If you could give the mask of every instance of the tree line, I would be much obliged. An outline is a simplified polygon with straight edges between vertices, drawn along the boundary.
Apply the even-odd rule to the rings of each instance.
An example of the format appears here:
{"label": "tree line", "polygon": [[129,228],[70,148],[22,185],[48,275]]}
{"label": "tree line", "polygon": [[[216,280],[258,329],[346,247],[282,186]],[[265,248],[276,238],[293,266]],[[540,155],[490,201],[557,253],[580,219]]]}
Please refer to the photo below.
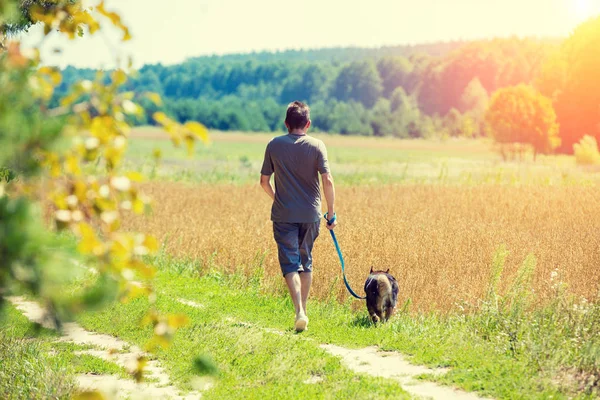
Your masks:
{"label": "tree line", "polygon": [[[502,111],[493,117],[488,113],[491,101],[499,90],[525,85],[528,89],[519,91],[518,98],[528,98],[520,111],[510,111],[527,116],[534,107],[530,104],[540,95],[548,99],[558,127],[547,130],[559,139],[539,151],[544,152],[557,148],[568,152],[583,135],[598,136],[598,95],[586,89],[600,69],[595,67],[599,20],[592,20],[577,29],[571,37],[564,41],[514,38],[431,45],[419,47],[401,46],[378,49],[334,49],[197,57],[176,65],[167,66],[160,64],[144,65],[124,89],[136,92],[156,92],[166,100],[160,110],[179,121],[200,120],[212,129],[248,131],[283,131],[282,116],[286,106],[292,100],[305,100],[311,105],[314,130],[327,132],[412,138],[491,135],[503,143],[523,141],[528,132],[511,133],[506,129],[499,135],[492,125],[501,121]],[[63,70],[63,83],[57,92],[57,98],[74,82],[82,78],[93,79],[95,71],[70,68]],[[146,114],[135,119],[135,124],[153,124],[152,115],[158,108],[148,101]],[[505,96],[495,102],[497,108],[511,96]]]}

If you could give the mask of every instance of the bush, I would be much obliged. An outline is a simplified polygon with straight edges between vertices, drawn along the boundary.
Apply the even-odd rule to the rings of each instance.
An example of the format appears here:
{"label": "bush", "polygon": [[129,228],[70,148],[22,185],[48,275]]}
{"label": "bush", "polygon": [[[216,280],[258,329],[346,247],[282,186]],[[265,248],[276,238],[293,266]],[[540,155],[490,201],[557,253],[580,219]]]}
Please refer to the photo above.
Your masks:
{"label": "bush", "polygon": [[598,149],[597,141],[594,137],[586,135],[581,139],[579,143],[574,144],[573,147],[575,157],[577,165],[596,165],[600,164],[600,153]]}

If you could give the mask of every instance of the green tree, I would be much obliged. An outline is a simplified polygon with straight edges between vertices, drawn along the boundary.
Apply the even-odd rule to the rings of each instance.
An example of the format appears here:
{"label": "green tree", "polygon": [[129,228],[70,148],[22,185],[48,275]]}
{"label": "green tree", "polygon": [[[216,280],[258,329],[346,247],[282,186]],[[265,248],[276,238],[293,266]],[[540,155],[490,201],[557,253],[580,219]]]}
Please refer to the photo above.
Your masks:
{"label": "green tree", "polygon": [[350,101],[357,101],[363,104],[367,108],[373,107],[383,92],[382,82],[376,67],[372,61],[362,61],[360,62],[353,62],[342,69],[333,84],[332,92],[332,96],[339,100],[347,102]]}
{"label": "green tree", "polygon": [[394,133],[394,128],[392,120],[392,115],[390,107],[390,101],[384,98],[380,98],[375,105],[371,111],[370,116],[370,124],[373,131],[373,135],[378,136],[382,136],[392,134]]}
{"label": "green tree", "polygon": [[469,112],[476,116],[482,116],[484,115],[489,103],[489,95],[487,91],[480,82],[478,78],[473,78],[466,87],[460,99],[458,110],[463,113]]}
{"label": "green tree", "polygon": [[396,88],[392,94],[390,104],[392,114],[391,121],[393,134],[399,137],[406,137],[410,136],[409,131],[409,127],[418,123],[421,118],[421,114],[416,99],[412,96],[407,95],[405,91],[402,87]]}
{"label": "green tree", "polygon": [[397,87],[406,87],[408,84],[408,79],[413,70],[413,66],[409,60],[403,57],[384,57],[377,62],[377,69],[382,80],[383,90],[383,96],[389,98]]}
{"label": "green tree", "polygon": [[373,135],[373,130],[370,124],[368,112],[361,103],[355,102],[345,103],[347,102],[333,102],[331,107],[328,112],[328,119],[326,123],[329,127],[328,131],[343,134],[350,134]]}
{"label": "green tree", "polygon": [[453,137],[463,136],[463,117],[457,109],[453,108],[444,116],[443,125],[448,134]]}
{"label": "green tree", "polygon": [[490,128],[493,137],[498,144],[524,144],[531,145],[534,153],[534,161],[538,153],[548,153],[554,150],[560,143],[558,136],[558,125],[556,121],[556,115],[552,106],[552,101],[539,93],[533,87],[521,84],[519,86],[501,89],[496,92],[492,98],[489,109],[485,118]]}

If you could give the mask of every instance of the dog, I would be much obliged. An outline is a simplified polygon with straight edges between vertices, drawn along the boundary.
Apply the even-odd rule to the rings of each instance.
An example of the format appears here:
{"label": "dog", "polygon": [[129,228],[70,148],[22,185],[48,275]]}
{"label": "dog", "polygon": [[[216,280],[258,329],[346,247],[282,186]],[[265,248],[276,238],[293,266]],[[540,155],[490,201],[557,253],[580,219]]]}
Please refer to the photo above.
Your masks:
{"label": "dog", "polygon": [[388,272],[391,270],[383,271],[376,271],[371,267],[370,273],[365,283],[364,289],[366,294],[366,304],[370,318],[376,324],[381,321],[387,321],[393,315],[397,302],[399,287],[396,279]]}

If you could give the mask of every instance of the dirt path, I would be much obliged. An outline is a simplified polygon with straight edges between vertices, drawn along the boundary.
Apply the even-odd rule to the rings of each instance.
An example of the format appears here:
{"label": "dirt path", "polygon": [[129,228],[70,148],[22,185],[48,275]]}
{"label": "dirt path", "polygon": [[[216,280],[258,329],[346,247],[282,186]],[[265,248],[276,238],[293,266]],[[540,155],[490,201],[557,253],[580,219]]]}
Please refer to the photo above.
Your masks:
{"label": "dirt path", "polygon": [[[81,389],[98,390],[116,398],[147,399],[179,399],[186,400],[199,399],[202,395],[198,391],[185,394],[171,384],[169,377],[158,361],[149,361],[144,370],[146,376],[151,382],[137,383],[133,380],[124,379],[111,375],[78,375],[77,380]],[[143,356],[150,356],[140,349],[112,336],[94,333],[86,330],[75,323],[65,323],[63,327],[63,336],[58,340],[78,344],[94,346],[95,349],[82,351],[78,354],[88,354],[117,364],[129,371],[135,370],[138,357]],[[54,329],[52,322],[47,319],[44,309],[35,302],[26,300],[21,297],[11,297],[7,299],[30,320],[50,329]]]}
{"label": "dirt path", "polygon": [[436,383],[416,380],[417,376],[423,374],[445,374],[448,369],[441,369],[435,370],[422,366],[413,365],[406,361],[400,353],[379,351],[377,347],[369,347],[361,349],[350,349],[328,344],[319,346],[330,354],[341,358],[343,363],[352,370],[358,373],[362,373],[396,380],[400,382],[404,390],[413,395],[425,398],[444,400],[484,400],[475,394],[440,385]]}

